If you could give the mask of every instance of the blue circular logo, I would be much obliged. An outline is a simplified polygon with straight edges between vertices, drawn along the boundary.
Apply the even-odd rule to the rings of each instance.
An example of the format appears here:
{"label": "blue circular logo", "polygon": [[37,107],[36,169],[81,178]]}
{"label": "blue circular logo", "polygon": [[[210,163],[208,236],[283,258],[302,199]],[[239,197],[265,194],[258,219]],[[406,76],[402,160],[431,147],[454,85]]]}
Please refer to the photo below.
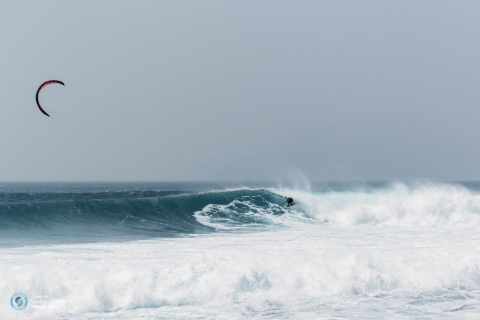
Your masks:
{"label": "blue circular logo", "polygon": [[22,293],[16,293],[11,297],[10,302],[10,303],[13,309],[18,310],[18,311],[23,310],[27,307],[28,303],[28,298]]}

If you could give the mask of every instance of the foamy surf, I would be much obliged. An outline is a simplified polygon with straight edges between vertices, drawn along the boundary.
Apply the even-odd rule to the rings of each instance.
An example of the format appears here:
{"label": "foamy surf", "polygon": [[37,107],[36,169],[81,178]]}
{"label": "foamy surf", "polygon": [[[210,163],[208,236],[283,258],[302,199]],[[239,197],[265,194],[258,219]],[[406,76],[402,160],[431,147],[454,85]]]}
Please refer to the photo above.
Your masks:
{"label": "foamy surf", "polygon": [[[178,311],[189,317],[203,315],[208,318],[241,318],[246,316],[319,317],[323,315],[365,318],[383,318],[395,315],[412,317],[437,313],[449,316],[448,312],[461,312],[462,317],[477,314],[480,310],[480,239],[477,229],[458,229],[436,230],[417,228],[405,230],[387,226],[344,228],[309,225],[302,230],[285,230],[277,232],[262,232],[250,234],[215,234],[190,237],[121,243],[108,243],[28,247],[2,250],[2,285],[0,291],[4,297],[20,290],[30,296],[30,304],[48,305],[51,309],[25,309],[22,316],[60,316],[123,317],[174,317]],[[18,312],[4,305],[0,310],[3,318],[14,318]],[[47,300],[35,299],[34,296],[48,296]]]}
{"label": "foamy surf", "polygon": [[[418,226],[443,226],[451,225],[480,226],[480,194],[461,185],[441,184],[428,183],[410,187],[404,184],[393,184],[381,189],[366,189],[337,191],[333,190],[324,190],[320,192],[308,192],[291,189],[290,194],[302,204],[295,209],[302,209],[305,215],[330,224],[351,225],[365,225]],[[288,192],[288,190],[279,190],[273,189],[272,192]]]}

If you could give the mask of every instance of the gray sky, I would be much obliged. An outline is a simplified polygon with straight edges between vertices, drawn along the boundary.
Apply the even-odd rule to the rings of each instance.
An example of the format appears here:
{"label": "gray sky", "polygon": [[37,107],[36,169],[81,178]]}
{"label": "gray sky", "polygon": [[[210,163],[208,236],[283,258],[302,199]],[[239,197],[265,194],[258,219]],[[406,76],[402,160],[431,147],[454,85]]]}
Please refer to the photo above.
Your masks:
{"label": "gray sky", "polygon": [[[0,1],[0,134],[1,138],[0,181],[71,180],[218,180],[247,179],[274,180],[296,179],[300,176],[313,180],[366,180],[419,179],[480,180],[480,1],[99,1]],[[41,92],[41,103],[52,118],[42,115],[34,104],[37,86],[47,79],[62,79],[68,86],[51,85]]]}

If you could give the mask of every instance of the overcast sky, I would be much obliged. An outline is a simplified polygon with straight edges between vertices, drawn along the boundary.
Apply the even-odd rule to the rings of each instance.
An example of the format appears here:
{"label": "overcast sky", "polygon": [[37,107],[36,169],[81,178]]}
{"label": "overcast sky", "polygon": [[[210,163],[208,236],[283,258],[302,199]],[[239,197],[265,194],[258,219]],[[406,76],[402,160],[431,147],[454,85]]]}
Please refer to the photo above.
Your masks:
{"label": "overcast sky", "polygon": [[[283,180],[303,176],[310,180],[386,180],[407,179],[480,180],[480,1],[95,1],[0,1],[0,134],[1,138],[0,181],[101,180]],[[35,103],[35,92],[42,82],[51,79],[63,80],[68,87],[50,85],[41,92],[40,100],[51,119],[40,113]]]}

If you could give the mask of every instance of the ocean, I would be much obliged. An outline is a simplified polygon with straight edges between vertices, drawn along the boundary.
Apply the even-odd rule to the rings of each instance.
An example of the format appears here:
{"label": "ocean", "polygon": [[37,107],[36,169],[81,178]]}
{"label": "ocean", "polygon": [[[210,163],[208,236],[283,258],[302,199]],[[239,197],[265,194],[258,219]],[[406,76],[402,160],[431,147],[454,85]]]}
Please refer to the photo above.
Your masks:
{"label": "ocean", "polygon": [[[281,184],[276,183],[0,183],[0,319],[291,319],[478,319],[480,312],[480,183],[420,182],[318,183]],[[296,205],[285,208],[283,195],[293,197]]]}

